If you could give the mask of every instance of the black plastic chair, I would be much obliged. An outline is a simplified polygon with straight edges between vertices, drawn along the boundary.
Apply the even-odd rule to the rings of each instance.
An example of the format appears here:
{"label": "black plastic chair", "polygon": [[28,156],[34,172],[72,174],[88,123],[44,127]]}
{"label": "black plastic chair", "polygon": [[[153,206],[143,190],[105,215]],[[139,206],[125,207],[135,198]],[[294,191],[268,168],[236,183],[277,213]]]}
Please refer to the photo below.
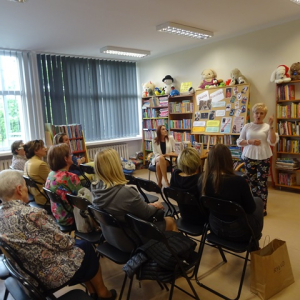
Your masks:
{"label": "black plastic chair", "polygon": [[[131,257],[137,245],[133,239],[129,235],[124,228],[124,224],[120,224],[112,215],[92,205],[89,205],[88,209],[90,213],[94,216],[94,218],[99,224],[103,232],[106,229],[112,229],[112,231],[118,231],[122,233],[127,240],[128,243],[132,245],[132,251],[128,252],[123,251],[111,244],[106,240],[98,245],[96,249],[100,254],[100,255],[105,257],[119,265],[123,265],[127,263],[127,262]],[[127,275],[125,274],[119,298],[120,300],[124,291],[127,279]],[[110,237],[113,239],[114,237]]]}
{"label": "black plastic chair", "polygon": [[[50,201],[49,197],[39,189],[37,182],[36,182],[31,178],[28,176],[23,175],[26,185],[28,189],[29,201],[29,205],[33,207],[41,208],[46,210],[48,214],[52,214],[51,212]],[[45,196],[46,204],[44,205],[39,204],[34,201],[34,197],[30,192],[30,188],[32,188],[36,189],[44,198]]]}
{"label": "black plastic chair", "polygon": [[[60,196],[48,189],[44,187],[43,189],[51,201],[55,203],[63,206],[66,211],[69,211],[69,209],[65,206],[65,202],[62,200]],[[70,225],[62,225],[58,224],[60,228],[61,231],[65,233],[69,233],[69,234],[76,229],[76,226],[74,221],[74,224]]]}
{"label": "black plastic chair", "polygon": [[[195,251],[191,257],[188,261],[180,259],[169,245],[167,238],[165,236],[153,223],[145,221],[134,216],[129,214],[126,215],[126,220],[132,229],[136,232],[138,236],[148,240],[154,240],[163,243],[165,245],[177,262],[174,271],[168,271],[173,274],[173,278],[170,283],[171,287],[169,296],[169,300],[171,300],[173,295],[174,287],[179,289],[186,294],[195,299],[200,299],[188,276],[187,275],[187,271],[196,266],[198,263],[199,258],[197,253]],[[191,294],[175,284],[176,279],[183,276],[186,280],[193,293]],[[130,297],[130,290],[128,294]]]}
{"label": "black plastic chair", "polygon": [[[0,249],[4,254],[5,258],[4,263],[8,270],[11,276],[17,280],[10,279],[11,277],[7,278],[5,282],[6,287],[15,299],[25,299],[23,300],[31,299],[38,300],[59,299],[63,300],[80,299],[84,300],[91,299],[87,294],[80,290],[75,290],[60,297],[56,298],[53,293],[59,290],[63,287],[69,283],[67,283],[62,286],[55,289],[47,289],[45,285],[40,281],[36,275],[27,270],[24,266],[22,262],[19,258],[15,250],[2,240],[0,240]],[[29,298],[25,298],[27,294]],[[35,282],[34,284],[31,282]]]}
{"label": "black plastic chair", "polygon": [[[209,223],[206,224],[204,233],[202,237],[200,253],[200,259],[198,268],[200,267],[204,249],[205,241],[216,246],[221,248],[227,250],[226,252],[234,255],[244,259],[243,269],[242,270],[240,282],[237,295],[234,299],[235,300],[239,299],[241,292],[245,275],[247,264],[249,260],[249,256],[250,252],[259,249],[258,241],[255,237],[253,231],[248,222],[247,216],[243,208],[238,204],[234,202],[215,198],[212,197],[202,196],[200,200],[204,208],[209,210],[210,214],[215,214],[225,216],[235,217],[239,217],[243,219],[244,223],[249,230],[250,236],[248,242],[234,242],[227,239],[219,236],[210,231],[210,227]],[[231,299],[222,294],[215,290],[205,285],[198,280],[197,275],[198,269],[196,273],[196,281],[198,285],[215,294],[224,299],[231,300]],[[245,256],[238,255],[237,253],[243,253],[246,252]]]}
{"label": "black plastic chair", "polygon": [[[91,204],[88,200],[83,197],[67,194],[66,197],[68,201],[71,205],[80,209],[80,214],[83,218],[87,218],[86,214],[88,210],[88,206]],[[91,244],[95,246],[100,243],[101,239],[101,231],[95,231],[87,233],[83,233],[78,231],[79,230],[75,230],[75,236],[83,240],[85,240],[91,243]],[[92,219],[96,222],[91,214],[88,211],[88,213]]]}
{"label": "black plastic chair", "polygon": [[[146,194],[147,200],[144,198],[143,194],[140,193],[142,199],[148,203],[153,203],[158,201],[159,199],[159,197],[157,196],[145,193],[144,192],[145,196]],[[138,187],[137,184],[136,177],[132,176],[134,175],[129,174],[125,174],[125,178],[129,181],[128,182],[127,184],[132,185],[136,185],[134,186]]]}
{"label": "black plastic chair", "polygon": [[91,174],[95,174],[95,170],[94,170],[93,166],[92,166],[85,164],[80,164],[80,168],[83,174],[84,173]]}
{"label": "black plastic chair", "polygon": [[148,192],[152,192],[160,194],[164,202],[163,204],[165,211],[165,215],[168,216],[172,216],[176,215],[178,211],[178,207],[170,203],[164,196],[159,186],[153,181],[137,177],[136,178],[137,188],[144,198],[147,203],[150,203],[149,198],[148,200],[147,194],[145,194],[144,190]]}

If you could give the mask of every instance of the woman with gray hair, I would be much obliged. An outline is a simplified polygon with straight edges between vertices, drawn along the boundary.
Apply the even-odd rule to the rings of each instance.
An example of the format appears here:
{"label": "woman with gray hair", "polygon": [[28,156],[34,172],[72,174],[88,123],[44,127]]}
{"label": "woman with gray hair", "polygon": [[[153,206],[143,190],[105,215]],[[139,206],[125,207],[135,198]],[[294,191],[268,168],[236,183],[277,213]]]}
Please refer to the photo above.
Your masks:
{"label": "woman with gray hair", "polygon": [[13,142],[11,146],[11,151],[13,155],[12,160],[11,168],[17,170],[23,171],[24,173],[24,167],[27,160],[25,154],[24,148],[24,144],[22,140],[18,140],[14,142]]}

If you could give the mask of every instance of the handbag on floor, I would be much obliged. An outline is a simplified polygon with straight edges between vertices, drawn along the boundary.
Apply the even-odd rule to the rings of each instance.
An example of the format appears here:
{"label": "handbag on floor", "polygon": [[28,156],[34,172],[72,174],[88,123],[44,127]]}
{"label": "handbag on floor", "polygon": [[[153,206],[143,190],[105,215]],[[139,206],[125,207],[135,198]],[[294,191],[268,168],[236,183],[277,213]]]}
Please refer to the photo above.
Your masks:
{"label": "handbag on floor", "polygon": [[294,283],[294,279],[287,249],[286,242],[278,239],[274,239],[266,246],[259,250],[251,252],[251,273],[250,277],[251,281],[250,286],[250,290],[264,300],[268,299],[288,286]]}

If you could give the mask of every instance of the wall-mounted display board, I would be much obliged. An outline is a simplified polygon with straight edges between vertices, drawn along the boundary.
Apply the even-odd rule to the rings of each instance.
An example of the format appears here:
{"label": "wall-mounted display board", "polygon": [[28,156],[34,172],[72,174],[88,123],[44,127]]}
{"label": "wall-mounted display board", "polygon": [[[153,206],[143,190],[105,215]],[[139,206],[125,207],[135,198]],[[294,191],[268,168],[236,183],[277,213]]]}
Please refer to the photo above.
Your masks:
{"label": "wall-mounted display board", "polygon": [[248,107],[250,100],[250,84],[241,84],[232,86],[218,87],[207,89],[197,89],[195,93],[194,104],[194,110],[192,124],[192,134],[211,135],[239,135],[243,127],[249,120]]}

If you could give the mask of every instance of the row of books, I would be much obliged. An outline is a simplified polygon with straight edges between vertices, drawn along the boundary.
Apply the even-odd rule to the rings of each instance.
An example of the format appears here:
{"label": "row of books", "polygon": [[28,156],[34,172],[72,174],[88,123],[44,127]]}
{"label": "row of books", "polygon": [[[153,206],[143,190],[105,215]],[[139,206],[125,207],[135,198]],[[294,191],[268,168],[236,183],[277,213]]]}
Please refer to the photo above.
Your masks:
{"label": "row of books", "polygon": [[170,128],[175,129],[190,129],[191,127],[192,120],[190,119],[183,119],[181,120],[169,120],[170,126]]}
{"label": "row of books", "polygon": [[298,153],[300,153],[299,144],[299,140],[293,140],[286,138],[281,138],[278,143],[277,146],[277,151],[280,152]]}
{"label": "row of books", "polygon": [[[234,141],[236,142],[236,138],[231,138],[231,139],[226,136],[218,136],[200,135],[199,141],[202,143],[207,144],[208,144],[208,141],[210,141],[210,145],[214,145],[218,143],[228,145],[233,145],[235,144]],[[230,141],[229,143],[227,142]],[[226,137],[226,141],[225,138]]]}
{"label": "row of books", "polygon": [[155,138],[156,136],[156,131],[152,130],[145,130],[143,131],[144,135],[144,139],[151,140]]}
{"label": "row of books", "polygon": [[293,186],[297,185],[296,176],[296,174],[292,173],[278,173],[278,183],[282,185]]}
{"label": "row of books", "polygon": [[241,156],[242,152],[240,147],[239,147],[232,146],[228,147],[231,153],[232,157],[232,158],[240,160],[241,158]]}
{"label": "row of books", "polygon": [[190,100],[184,100],[181,102],[171,102],[169,103],[169,107],[170,113],[192,113],[193,111],[193,103],[190,102]]}
{"label": "row of books", "polygon": [[175,142],[179,142],[188,141],[192,143],[193,143],[194,139],[195,141],[194,135],[193,135],[189,132],[180,132],[172,131],[171,134],[173,135]]}
{"label": "row of books", "polygon": [[154,119],[150,120],[143,120],[143,128],[146,129],[156,129],[158,126],[163,125],[167,127],[165,128],[168,128],[167,121],[167,119]]}
{"label": "row of books", "polygon": [[156,108],[148,108],[144,110],[143,111],[143,118],[150,118],[163,117],[167,117],[168,115],[168,108],[154,109]]}
{"label": "row of books", "polygon": [[300,118],[300,103],[296,104],[297,103],[290,103],[292,104],[284,105],[277,104],[277,117],[280,118]]}
{"label": "row of books", "polygon": [[46,123],[45,125],[47,129],[48,130],[52,130],[53,136],[54,136],[58,133],[65,133],[67,134],[69,138],[82,138],[82,125],[80,124],[61,125],[53,125],[49,123]]}
{"label": "row of books", "polygon": [[154,96],[148,100],[143,101],[143,105],[142,108],[144,109],[150,107],[169,106],[168,105],[168,96],[157,98],[159,97]]}
{"label": "row of books", "polygon": [[299,136],[300,134],[300,122],[292,121],[281,121],[279,122],[278,123],[278,131],[279,135],[292,135]]}
{"label": "row of books", "polygon": [[276,169],[287,170],[295,170],[300,168],[300,163],[299,159],[293,158],[277,158],[275,166],[276,166]]}
{"label": "row of books", "polygon": [[281,85],[283,86],[278,86],[277,90],[278,100],[295,100],[295,85]]}
{"label": "row of books", "polygon": [[146,141],[144,142],[145,144],[145,150],[152,151],[153,151],[152,148],[152,141]]}
{"label": "row of books", "polygon": [[73,154],[74,150],[75,152],[78,151],[83,151],[84,149],[83,144],[83,140],[81,139],[82,140],[78,139],[73,139],[75,140],[70,140],[70,147]]}

